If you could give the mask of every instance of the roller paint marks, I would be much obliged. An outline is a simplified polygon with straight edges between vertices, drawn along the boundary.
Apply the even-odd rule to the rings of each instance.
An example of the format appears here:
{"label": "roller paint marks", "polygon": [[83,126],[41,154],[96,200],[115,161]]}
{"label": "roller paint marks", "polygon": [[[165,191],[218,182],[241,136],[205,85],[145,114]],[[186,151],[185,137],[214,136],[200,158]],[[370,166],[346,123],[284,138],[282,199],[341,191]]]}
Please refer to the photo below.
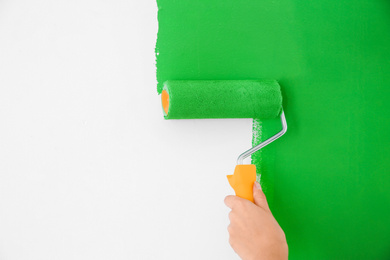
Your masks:
{"label": "roller paint marks", "polygon": [[[390,168],[390,111],[387,104],[390,97],[390,62],[390,21],[387,2],[382,0],[366,1],[310,1],[239,1],[225,0],[189,1],[159,0],[159,31],[156,49],[158,89],[160,93],[166,80],[207,79],[211,80],[276,79],[280,83],[284,97],[284,106],[290,131],[282,138],[251,158],[261,172],[261,183],[270,201],[270,207],[287,235],[291,259],[387,259],[390,240],[390,176],[388,172]],[[253,142],[257,143],[275,133],[280,127],[280,122],[273,120],[254,121]]]}

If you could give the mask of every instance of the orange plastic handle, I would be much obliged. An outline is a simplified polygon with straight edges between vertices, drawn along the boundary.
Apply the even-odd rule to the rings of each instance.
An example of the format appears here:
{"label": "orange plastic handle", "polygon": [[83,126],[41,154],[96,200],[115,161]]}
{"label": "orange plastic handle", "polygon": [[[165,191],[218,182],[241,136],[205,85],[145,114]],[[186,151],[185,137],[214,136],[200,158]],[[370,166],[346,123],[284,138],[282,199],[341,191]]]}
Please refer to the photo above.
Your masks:
{"label": "orange plastic handle", "polygon": [[236,196],[246,199],[250,201],[254,202],[253,195],[253,187],[254,183],[256,180],[256,166],[252,164],[248,164],[250,165],[237,165],[236,167],[233,175],[227,175],[228,180],[231,187],[235,190]]}

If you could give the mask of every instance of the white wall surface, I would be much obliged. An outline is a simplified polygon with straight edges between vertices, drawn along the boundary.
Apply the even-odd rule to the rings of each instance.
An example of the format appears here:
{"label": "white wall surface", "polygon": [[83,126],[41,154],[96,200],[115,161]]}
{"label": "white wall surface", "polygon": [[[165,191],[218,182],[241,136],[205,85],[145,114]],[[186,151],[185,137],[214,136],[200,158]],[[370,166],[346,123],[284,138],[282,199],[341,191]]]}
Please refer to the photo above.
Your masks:
{"label": "white wall surface", "polygon": [[234,170],[236,157],[251,145],[251,120],[200,120],[164,121],[156,88],[154,51],[157,29],[157,8],[154,0],[123,0],[119,1],[99,0],[0,0],[0,260],[35,259],[238,259],[228,243],[228,209],[223,203],[224,196],[233,193],[225,177]]}

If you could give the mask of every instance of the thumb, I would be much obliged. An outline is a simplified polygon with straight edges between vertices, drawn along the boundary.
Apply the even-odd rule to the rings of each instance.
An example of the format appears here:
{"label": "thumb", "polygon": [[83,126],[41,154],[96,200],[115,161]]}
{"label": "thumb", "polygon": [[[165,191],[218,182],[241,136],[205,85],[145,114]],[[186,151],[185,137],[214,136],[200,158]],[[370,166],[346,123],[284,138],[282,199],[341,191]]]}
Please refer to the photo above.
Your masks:
{"label": "thumb", "polygon": [[258,206],[264,209],[265,210],[269,211],[269,208],[267,200],[265,195],[261,188],[260,184],[256,181],[255,182],[253,186],[253,191],[254,203]]}

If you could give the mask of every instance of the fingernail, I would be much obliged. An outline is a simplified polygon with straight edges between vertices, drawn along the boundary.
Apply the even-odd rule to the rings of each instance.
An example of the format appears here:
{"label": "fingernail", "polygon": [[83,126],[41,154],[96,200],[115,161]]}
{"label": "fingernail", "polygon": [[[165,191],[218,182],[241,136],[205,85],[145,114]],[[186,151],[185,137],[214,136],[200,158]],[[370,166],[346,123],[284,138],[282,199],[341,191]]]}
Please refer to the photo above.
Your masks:
{"label": "fingernail", "polygon": [[261,188],[260,184],[256,181],[255,182],[255,187],[260,190],[261,190]]}

